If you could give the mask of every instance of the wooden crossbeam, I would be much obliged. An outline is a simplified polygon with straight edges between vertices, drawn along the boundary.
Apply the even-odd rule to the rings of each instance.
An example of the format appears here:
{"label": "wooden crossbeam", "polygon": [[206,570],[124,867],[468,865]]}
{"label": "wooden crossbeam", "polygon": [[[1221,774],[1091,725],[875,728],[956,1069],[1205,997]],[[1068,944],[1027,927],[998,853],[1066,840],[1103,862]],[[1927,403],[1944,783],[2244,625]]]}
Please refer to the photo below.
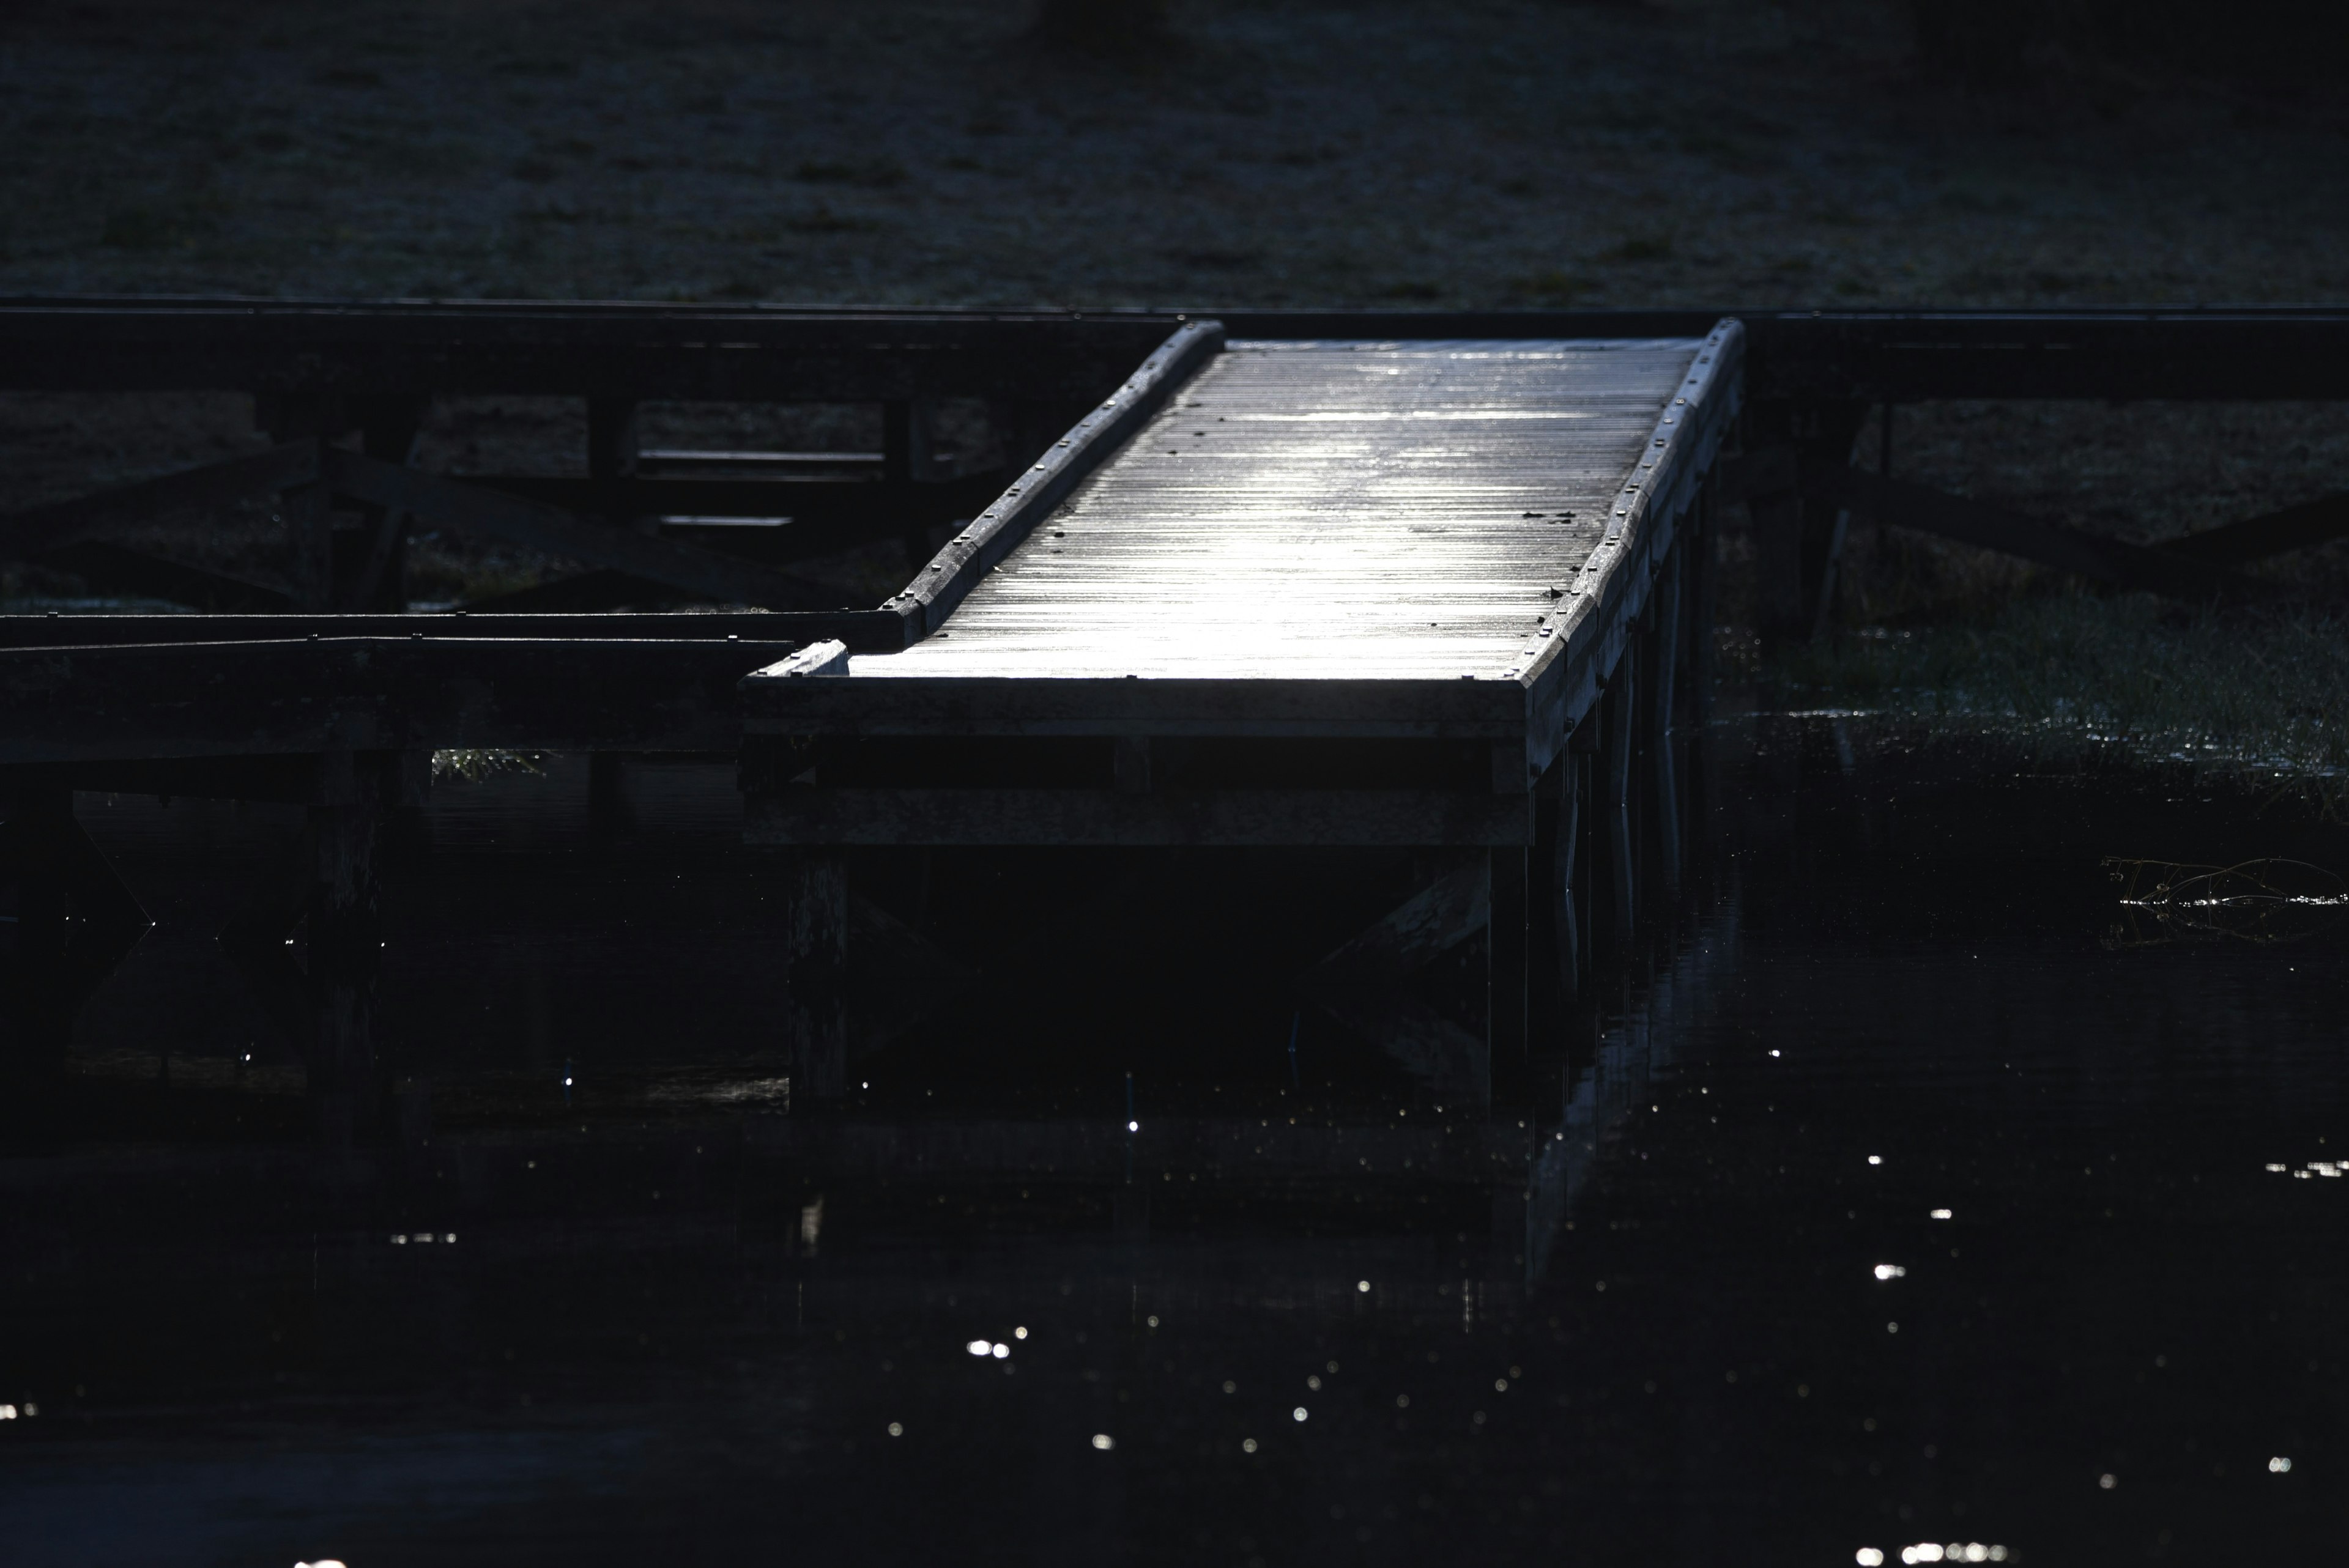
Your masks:
{"label": "wooden crossbeam", "polygon": [[429,638],[421,635],[36,648],[0,651],[0,765],[43,765],[134,759],[476,747],[563,750],[731,751],[740,744],[735,684],[749,669],[772,664],[796,650],[797,642]]}
{"label": "wooden crossbeam", "polygon": [[2295,551],[2349,535],[2349,493],[2336,493],[2302,504],[2162,542],[2158,548],[2167,553],[2217,565],[2237,565]]}
{"label": "wooden crossbeam", "polygon": [[1843,465],[1805,471],[1806,497],[1899,526],[2025,559],[2116,586],[2191,600],[2272,597],[2274,586],[2166,552],[2041,521],[1981,502]]}
{"label": "wooden crossbeam", "polygon": [[885,639],[899,631],[898,618],[875,611],[774,612],[520,614],[166,614],[0,615],[0,649],[231,642],[303,641],[318,638],[442,639],[718,643],[734,640],[767,646],[839,639],[854,651],[885,651],[895,645]]}
{"label": "wooden crossbeam", "polygon": [[837,593],[751,562],[684,543],[591,523],[560,509],[523,498],[501,494],[328,446],[320,454],[320,471],[336,493],[423,516],[461,530],[605,567],[723,601],[762,604],[780,609],[833,608]]}
{"label": "wooden crossbeam", "polygon": [[84,538],[41,554],[39,564],[79,576],[94,592],[151,598],[214,611],[263,613],[292,609],[292,597],[282,589],[124,546],[111,540]]}
{"label": "wooden crossbeam", "polygon": [[662,516],[791,517],[795,529],[838,538],[835,549],[874,539],[894,537],[910,528],[970,518],[999,496],[1008,481],[1003,472],[993,471],[935,482],[793,478],[481,475],[463,475],[462,483],[593,515],[613,517]]}
{"label": "wooden crossbeam", "polygon": [[0,555],[26,560],[107,530],[140,523],[175,513],[222,507],[316,480],[318,476],[318,448],[316,442],[298,441],[58,502],[0,514]]}
{"label": "wooden crossbeam", "polygon": [[1023,846],[1484,846],[1524,844],[1530,835],[1524,799],[1462,791],[1389,789],[1273,789],[1167,790],[1145,796],[1088,789],[909,789],[790,787],[764,790],[746,800],[745,841],[768,845],[907,844]]}
{"label": "wooden crossbeam", "polygon": [[1486,855],[1473,852],[1457,858],[1423,888],[1298,977],[1298,995],[1374,1043],[1412,1074],[1441,1091],[1486,1102],[1491,1094],[1491,1054],[1486,1041],[1431,1006],[1412,990],[1412,975],[1478,932],[1492,932],[1495,901],[1491,865]]}

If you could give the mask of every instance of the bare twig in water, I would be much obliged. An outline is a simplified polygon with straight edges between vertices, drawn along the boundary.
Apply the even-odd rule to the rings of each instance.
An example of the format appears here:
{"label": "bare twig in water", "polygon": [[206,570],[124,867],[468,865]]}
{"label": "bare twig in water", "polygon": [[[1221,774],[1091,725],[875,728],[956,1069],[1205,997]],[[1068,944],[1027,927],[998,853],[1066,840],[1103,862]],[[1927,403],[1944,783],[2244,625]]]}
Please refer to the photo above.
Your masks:
{"label": "bare twig in water", "polygon": [[2349,910],[2349,883],[2336,873],[2307,862],[2281,858],[2264,858],[2223,867],[2107,856],[2103,865],[2121,891],[2123,919],[2109,931],[2104,945],[2113,948],[2155,945],[2184,940],[2232,939],[2269,944],[2305,940]]}

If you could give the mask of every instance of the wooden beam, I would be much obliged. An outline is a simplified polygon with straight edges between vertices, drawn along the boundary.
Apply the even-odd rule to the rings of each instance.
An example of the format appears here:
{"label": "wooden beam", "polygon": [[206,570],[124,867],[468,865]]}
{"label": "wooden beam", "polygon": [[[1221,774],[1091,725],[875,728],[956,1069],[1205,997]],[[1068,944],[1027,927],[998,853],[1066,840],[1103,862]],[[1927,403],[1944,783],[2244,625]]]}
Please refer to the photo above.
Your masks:
{"label": "wooden beam", "polygon": [[744,682],[745,721],[748,733],[943,736],[1187,735],[1292,738],[1378,736],[1409,738],[1523,739],[1528,721],[1528,696],[1520,681],[1500,678],[1472,680],[1123,678],[1076,676],[1049,680],[860,676],[846,685],[772,682],[756,675]]}
{"label": "wooden beam", "polygon": [[2349,534],[2349,493],[2335,493],[2302,504],[2160,542],[2156,548],[2169,554],[2221,566],[2234,566],[2305,548]]}
{"label": "wooden beam", "polygon": [[1435,1090],[1481,1105],[1490,1103],[1494,1048],[1506,1026],[1496,1022],[1484,1039],[1429,1006],[1411,987],[1411,975],[1481,931],[1491,934],[1495,912],[1494,873],[1502,854],[1524,855],[1521,849],[1448,857],[1427,884],[1299,976],[1295,984],[1299,999],[1334,1016]]}
{"label": "wooden beam", "polygon": [[[262,613],[291,611],[292,597],[280,589],[132,549],[109,540],[88,537],[52,550],[39,556],[40,565],[78,575],[95,592],[159,599],[208,611]],[[1,623],[24,617],[0,617]],[[145,617],[183,620],[189,617]]]}
{"label": "wooden beam", "polygon": [[917,573],[913,583],[883,606],[898,610],[925,633],[935,632],[979,580],[1025,539],[1031,529],[1164,404],[1174,389],[1221,350],[1225,340],[1221,323],[1206,321],[1188,324],[1171,335],[1122,386],[1009,486],[999,498]]}
{"label": "wooden beam", "polygon": [[321,471],[336,493],[432,518],[447,525],[539,551],[612,568],[725,602],[758,603],[779,609],[828,609],[838,597],[833,592],[736,558],[682,543],[591,523],[566,511],[523,498],[507,496],[330,447],[321,451]]}
{"label": "wooden beam", "polygon": [[1828,504],[1838,503],[1882,521],[2025,559],[2116,586],[2190,600],[2274,597],[2275,586],[2169,552],[2040,521],[1986,504],[1843,466],[1806,472],[1806,493]]}
{"label": "wooden beam", "polygon": [[100,532],[182,512],[216,509],[316,480],[318,473],[318,444],[295,440],[264,450],[99,491],[87,496],[0,514],[0,554],[15,559],[28,559]]}
{"label": "wooden beam", "polygon": [[124,759],[478,747],[563,750],[733,751],[740,741],[734,686],[747,668],[771,664],[793,650],[793,643],[427,639],[420,636],[19,649],[0,653],[0,765],[65,764]]}
{"label": "wooden beam", "polygon": [[841,789],[787,785],[751,795],[746,801],[745,839],[752,844],[898,844],[1032,846],[1522,846],[1531,839],[1525,799],[1469,792],[1390,790],[1164,790],[1144,796],[1084,789]]}
{"label": "wooden beam", "polygon": [[179,614],[0,615],[0,648],[60,647],[172,643],[292,641],[329,637],[645,642],[733,640],[767,645],[840,640],[854,652],[888,650],[883,636],[898,631],[898,618],[880,612],[677,612],[549,614],[475,614],[460,611],[429,614]]}
{"label": "wooden beam", "polygon": [[794,310],[604,302],[553,305],[492,302],[325,302],[119,298],[0,301],[0,386],[26,389],[237,389],[277,393],[325,384],[347,395],[496,393],[652,399],[846,402],[944,397],[1093,399],[1102,396],[1177,323],[1170,315],[1023,311]]}
{"label": "wooden beam", "polygon": [[443,476],[460,483],[599,517],[697,516],[762,518],[787,516],[812,534],[821,532],[842,542],[832,548],[893,537],[909,525],[926,526],[971,518],[999,497],[1008,481],[1000,469],[932,482],[782,475],[754,477],[726,475],[649,476],[634,473],[600,477],[490,474]]}

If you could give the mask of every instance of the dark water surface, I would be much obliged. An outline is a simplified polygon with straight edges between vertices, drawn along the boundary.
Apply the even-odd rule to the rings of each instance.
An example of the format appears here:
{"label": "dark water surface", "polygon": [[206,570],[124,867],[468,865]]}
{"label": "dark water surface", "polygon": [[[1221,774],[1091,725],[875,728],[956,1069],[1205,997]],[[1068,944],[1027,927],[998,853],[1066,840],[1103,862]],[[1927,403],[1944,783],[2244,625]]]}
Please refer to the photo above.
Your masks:
{"label": "dark water surface", "polygon": [[1720,741],[1706,871],[1678,924],[1606,985],[1599,1017],[1557,1019],[1492,1116],[1448,1104],[1286,998],[1286,978],[1374,909],[1380,867],[978,856],[867,867],[864,890],[979,976],[856,1067],[844,1109],[792,1105],[774,1030],[773,913],[740,862],[724,770],[641,767],[626,779],[636,830],[594,838],[571,765],[441,790],[420,853],[390,887],[381,1032],[407,1083],[400,1131],[357,1155],[314,1150],[293,1065],[210,938],[296,820],[267,809],[84,796],[80,810],[160,922],[82,1016],[69,1087],[1,1152],[0,1562],[58,1565],[794,1563],[1847,1563],[1919,1547],[2038,1563],[2333,1560],[2349,1535],[2344,1436],[2344,930],[2318,907],[2288,909],[2253,943],[2123,911],[2105,856],[2220,863],[2282,854],[2349,871],[2349,837],[2303,808],[2136,776],[2059,777],[1967,748],[1912,748],[1791,724]]}

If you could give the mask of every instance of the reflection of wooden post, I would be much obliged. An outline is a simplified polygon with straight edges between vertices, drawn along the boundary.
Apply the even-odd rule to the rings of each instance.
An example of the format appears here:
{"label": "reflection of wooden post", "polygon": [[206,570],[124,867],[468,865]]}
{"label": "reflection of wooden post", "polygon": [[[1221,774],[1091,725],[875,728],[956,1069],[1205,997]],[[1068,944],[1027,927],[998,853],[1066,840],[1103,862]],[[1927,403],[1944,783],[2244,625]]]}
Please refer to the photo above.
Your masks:
{"label": "reflection of wooden post", "polygon": [[618,752],[598,751],[589,754],[588,813],[591,836],[605,839],[621,837],[629,831],[632,826],[623,779],[624,758]]}
{"label": "reflection of wooden post", "polygon": [[71,789],[57,786],[26,786],[16,795],[5,831],[15,863],[18,910],[14,972],[9,975],[8,1047],[4,1068],[9,1080],[35,1081],[50,1076],[62,1067],[70,1050],[72,1000],[66,973],[69,930],[69,872],[65,850],[74,823]]}
{"label": "reflection of wooden post", "polygon": [[776,884],[785,901],[784,1016],[786,1045],[794,1064],[794,1090],[818,1100],[837,1099],[845,1092],[847,1060],[845,975],[848,929],[845,856],[836,849],[802,847],[779,851],[772,857]]}
{"label": "reflection of wooden post", "polygon": [[1498,847],[1491,850],[1490,905],[1487,949],[1488,1035],[1493,1063],[1504,1072],[1514,1072],[1526,1056],[1528,1041],[1529,909],[1527,852],[1523,847]]}
{"label": "reflection of wooden post", "polygon": [[316,790],[310,810],[311,872],[307,903],[307,954],[312,1037],[309,1067],[311,1097],[321,1136],[330,1144],[344,1147],[376,1130],[382,1110],[373,1026],[376,983],[381,946],[380,847],[386,806],[400,763],[397,753],[336,751],[319,758]]}
{"label": "reflection of wooden post", "polygon": [[1596,965],[1595,924],[1596,851],[1597,793],[1599,753],[1595,748],[1601,730],[1595,712],[1578,733],[1589,735],[1590,747],[1578,748],[1573,755],[1573,789],[1577,802],[1576,851],[1571,886],[1575,889],[1578,996],[1581,994],[1583,981],[1594,973]]}
{"label": "reflection of wooden post", "polygon": [[1561,992],[1568,1001],[1578,995],[1582,964],[1582,949],[1576,886],[1581,824],[1581,799],[1588,780],[1588,755],[1570,750],[1554,764],[1547,782],[1554,794],[1554,835],[1548,881],[1557,966]]}
{"label": "reflection of wooden post", "polygon": [[1688,645],[1688,689],[1685,701],[1692,723],[1701,727],[1710,721],[1715,673],[1715,633],[1719,503],[1718,469],[1707,472],[1690,517],[1689,553],[1682,571],[1687,583]]}
{"label": "reflection of wooden post", "polygon": [[1660,888],[1668,900],[1677,892],[1681,879],[1681,846],[1678,783],[1671,737],[1676,695],[1676,668],[1681,652],[1682,571],[1685,549],[1678,545],[1670,551],[1653,590],[1654,614],[1646,696],[1646,747],[1651,756],[1650,779],[1653,789],[1654,834]]}
{"label": "reflection of wooden post", "polygon": [[1637,913],[1634,882],[1636,872],[1630,815],[1632,758],[1635,743],[1640,638],[1634,629],[1602,700],[1604,732],[1600,762],[1602,825],[1607,838],[1611,914],[1609,945],[1619,950],[1629,944]]}

